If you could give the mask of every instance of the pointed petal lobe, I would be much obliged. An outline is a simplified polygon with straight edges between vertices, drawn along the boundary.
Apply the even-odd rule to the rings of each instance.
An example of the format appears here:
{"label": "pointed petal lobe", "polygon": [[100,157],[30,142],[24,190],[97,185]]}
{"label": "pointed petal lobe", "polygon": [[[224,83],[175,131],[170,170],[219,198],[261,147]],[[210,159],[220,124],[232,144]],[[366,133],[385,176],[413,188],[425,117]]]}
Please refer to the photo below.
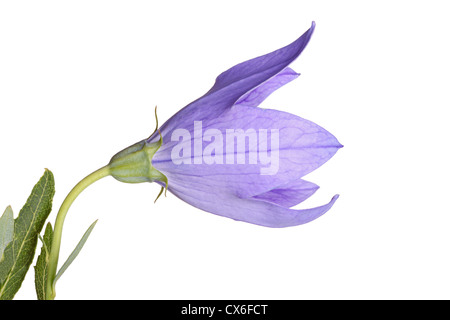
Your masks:
{"label": "pointed petal lobe", "polygon": [[264,83],[257,87],[251,90],[239,98],[235,105],[248,106],[256,107],[262,103],[270,94],[291,81],[297,78],[300,75],[290,68],[286,68],[278,74]]}
{"label": "pointed petal lobe", "polygon": [[289,209],[276,204],[256,199],[243,199],[230,194],[214,185],[208,184],[208,181],[200,177],[191,177],[190,184],[173,179],[169,185],[169,191],[184,201],[202,210],[218,215],[241,221],[263,226],[270,227],[279,228],[299,225],[313,221],[328,211],[333,206],[339,195],[334,196],[328,204],[310,209]]}
{"label": "pointed petal lobe", "polygon": [[[267,81],[281,72],[291,64],[301,53],[309,42],[315,27],[314,21],[311,27],[301,37],[292,43],[271,53],[243,62],[229,69],[218,76],[214,85],[205,95],[186,106],[168,120],[160,129],[164,139],[172,134],[172,131],[181,125],[186,124],[192,124],[193,121],[203,121],[216,118],[222,114],[226,110],[231,108],[240,97]],[[159,139],[158,134],[154,133],[147,141],[150,142]]]}
{"label": "pointed petal lobe", "polygon": [[286,184],[282,186],[278,187],[266,192],[252,197],[252,198],[276,204],[280,206],[288,208],[296,205],[302,202],[308,198],[317,191],[319,187],[315,184],[301,179],[299,179]]}
{"label": "pointed petal lobe", "polygon": [[[260,84],[269,79],[281,71],[294,61],[301,53],[309,42],[315,28],[315,24],[313,21],[311,28],[306,31],[302,36],[292,43],[271,53],[246,61],[235,66],[224,72],[218,76],[214,85],[208,93],[210,94],[233,86],[236,87],[243,87],[243,85],[251,83],[251,87],[255,87]],[[246,92],[242,92],[240,95],[244,94]]]}

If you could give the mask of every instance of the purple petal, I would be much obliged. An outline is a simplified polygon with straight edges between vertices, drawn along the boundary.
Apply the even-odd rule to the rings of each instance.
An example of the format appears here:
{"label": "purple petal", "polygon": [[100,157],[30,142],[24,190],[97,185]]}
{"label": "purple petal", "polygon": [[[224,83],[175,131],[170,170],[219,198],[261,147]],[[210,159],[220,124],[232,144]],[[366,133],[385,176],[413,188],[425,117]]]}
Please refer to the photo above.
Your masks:
{"label": "purple petal", "polygon": [[243,199],[230,194],[224,190],[218,189],[215,184],[209,184],[207,179],[203,177],[191,177],[188,184],[187,182],[176,178],[170,179],[169,190],[178,197],[184,201],[202,210],[218,215],[245,222],[268,227],[285,227],[294,226],[306,223],[316,219],[328,211],[337,199],[339,195],[335,195],[329,203],[319,207],[308,209],[289,209],[269,202],[253,199]]}
{"label": "purple petal", "polygon": [[273,189],[264,193],[252,197],[252,198],[276,204],[280,206],[288,208],[296,205],[302,202],[308,198],[317,191],[317,189],[320,187],[315,184],[301,179],[299,179]]}
{"label": "purple petal", "polygon": [[306,31],[301,37],[289,45],[273,52],[247,61],[239,64],[222,73],[218,76],[214,85],[207,94],[211,94],[230,87],[239,91],[237,99],[246,92],[272,77],[285,68],[299,56],[309,42],[315,28],[315,24],[313,21],[311,28]]}
{"label": "purple petal", "polygon": [[[201,144],[200,153],[196,152],[196,145],[194,129],[192,124],[185,128],[191,138],[182,144],[176,139],[172,142],[170,137],[166,137],[162,146],[154,156],[152,162],[155,168],[168,176],[170,185],[170,175],[195,176],[207,176],[218,185],[243,198],[252,197],[299,179],[319,167],[331,158],[342,145],[337,140],[334,136],[319,126],[309,121],[288,113],[275,110],[250,107],[238,105],[216,119],[203,122],[202,132],[206,134],[208,130],[215,130],[219,132],[223,140],[223,146],[221,150],[216,150],[216,155],[223,162],[209,164],[205,162],[205,157],[201,152],[212,142],[204,140]],[[267,133],[267,154],[270,155],[278,153],[278,157],[270,164],[259,162],[251,164],[250,159],[259,159],[262,147],[261,136],[257,135],[258,140],[256,144],[247,140],[242,153],[238,151],[237,140],[226,139],[226,129],[258,132],[265,129]],[[180,164],[173,163],[173,149],[180,143],[192,151],[183,158],[184,162]],[[279,148],[272,148],[269,134],[273,130],[277,130],[279,137]],[[233,164],[227,163],[228,150],[232,150]],[[262,174],[269,168],[276,170],[275,174]],[[240,155],[245,159],[244,163],[237,164],[237,160]]]}
{"label": "purple petal", "polygon": [[286,68],[278,74],[264,83],[248,92],[239,98],[235,105],[248,106],[256,107],[264,101],[270,94],[286,84],[291,81],[297,78],[300,75],[290,68]]}
{"label": "purple petal", "polygon": [[[292,44],[266,55],[238,64],[217,77],[215,84],[207,93],[178,112],[161,127],[163,144],[152,159],[153,166],[168,178],[168,190],[193,206],[212,213],[238,220],[269,227],[286,227],[310,222],[328,211],[337,199],[337,195],[327,204],[316,208],[299,210],[289,208],[305,200],[317,190],[319,186],[300,179],[329,160],[342,146],[333,135],[314,123],[291,114],[274,110],[255,108],[273,92],[299,75],[288,67],[301,53],[307,44],[315,27],[314,22],[310,29]],[[228,138],[228,132],[236,132],[240,130],[241,136]],[[160,134],[156,133],[146,141],[153,142],[159,139]]]}
{"label": "purple petal", "polygon": [[[168,120],[160,129],[164,139],[172,134],[172,131],[184,124],[191,124],[195,121],[203,121],[219,117],[223,112],[232,107],[239,98],[248,92],[264,83],[282,71],[298,57],[306,46],[311,37],[315,27],[315,23],[313,22],[311,28],[307,31],[298,39],[289,45],[273,52],[247,61],[239,64],[222,73],[218,76],[214,85],[205,95],[186,106]],[[153,142],[159,139],[157,132],[146,141]]]}

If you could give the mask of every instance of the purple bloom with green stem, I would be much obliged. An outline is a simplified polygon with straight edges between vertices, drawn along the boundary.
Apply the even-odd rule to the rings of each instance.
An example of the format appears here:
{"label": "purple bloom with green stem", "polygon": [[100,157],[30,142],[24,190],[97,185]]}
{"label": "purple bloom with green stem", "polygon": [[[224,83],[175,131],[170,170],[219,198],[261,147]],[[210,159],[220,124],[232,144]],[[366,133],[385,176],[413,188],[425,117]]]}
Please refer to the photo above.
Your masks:
{"label": "purple bloom with green stem", "polygon": [[77,255],[92,229],[92,225],[60,272],[56,273],[64,221],[71,204],[84,189],[97,180],[110,175],[120,181],[129,183],[156,182],[162,186],[159,197],[165,188],[184,201],[202,210],[233,219],[267,227],[287,227],[307,223],[321,216],[331,208],[337,199],[337,194],[327,204],[309,209],[291,209],[309,197],[320,187],[301,178],[319,167],[331,158],[342,146],[334,136],[316,124],[292,114],[275,110],[258,108],[259,104],[273,92],[300,75],[288,67],[301,53],[309,41],[315,27],[315,23],[298,39],[289,45],[273,52],[241,63],[220,74],[212,88],[203,96],[186,106],[173,116],[149,137],[117,153],[108,164],[92,173],[79,182],[66,197],[60,208],[56,218],[48,264],[48,273],[45,297],[52,300],[55,296],[55,285],[62,273]]}
{"label": "purple bloom with green stem", "polygon": [[[112,170],[112,175],[119,180],[127,182],[157,181],[180,199],[200,209],[222,216],[259,225],[271,227],[285,227],[298,225],[312,221],[330,209],[338,197],[334,196],[329,203],[316,208],[300,210],[290,208],[302,202],[320,187],[301,178],[330,159],[342,146],[334,136],[316,124],[292,114],[275,110],[257,108],[259,104],[274,91],[300,75],[288,67],[301,53],[309,41],[315,26],[314,21],[311,28],[290,45],[263,56],[255,58],[237,65],[219,75],[214,85],[205,95],[191,103],[174,115],[148,138],[139,143],[139,148],[149,145],[158,145],[158,149],[150,155],[153,178],[146,173],[133,176],[127,171]],[[258,160],[272,156],[274,161],[270,163]],[[116,156],[111,163],[112,168],[121,156]],[[135,153],[136,145],[130,147]],[[127,149],[121,153],[128,155]]]}

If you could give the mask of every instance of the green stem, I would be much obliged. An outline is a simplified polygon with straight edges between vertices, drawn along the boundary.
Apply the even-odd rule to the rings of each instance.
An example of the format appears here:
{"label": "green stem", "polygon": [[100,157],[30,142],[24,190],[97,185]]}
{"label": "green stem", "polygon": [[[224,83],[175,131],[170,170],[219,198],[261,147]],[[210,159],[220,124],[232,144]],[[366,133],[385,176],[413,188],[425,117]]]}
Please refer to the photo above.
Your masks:
{"label": "green stem", "polygon": [[48,300],[53,300],[56,296],[54,280],[56,276],[61,240],[64,221],[68,211],[72,203],[83,190],[93,183],[104,177],[110,175],[110,167],[107,165],[89,175],[79,182],[70,192],[65,199],[61,206],[55,221],[54,231],[52,245],[51,247],[48,265],[48,273],[46,291],[46,296]]}

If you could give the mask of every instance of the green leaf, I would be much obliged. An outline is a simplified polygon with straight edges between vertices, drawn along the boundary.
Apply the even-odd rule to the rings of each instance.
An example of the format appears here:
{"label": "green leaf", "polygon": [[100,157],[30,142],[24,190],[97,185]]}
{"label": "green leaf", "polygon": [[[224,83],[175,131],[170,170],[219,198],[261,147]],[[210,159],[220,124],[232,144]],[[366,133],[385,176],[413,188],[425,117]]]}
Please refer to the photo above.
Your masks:
{"label": "green leaf", "polygon": [[75,248],[61,268],[58,272],[55,278],[53,283],[53,287],[54,287],[57,281],[67,269],[74,260],[76,258],[83,247],[98,220],[95,220],[90,226],[84,234],[83,236]]}
{"label": "green leaf", "polygon": [[13,240],[14,225],[14,221],[13,212],[10,206],[8,206],[1,217],[0,218],[0,263],[3,259],[3,254],[4,250],[9,243]]}
{"label": "green leaf", "polygon": [[55,191],[53,174],[47,169],[39,181],[34,187],[27,201],[17,217],[14,221],[14,230],[13,239],[6,247],[3,253],[4,257],[0,264],[0,300],[11,300],[19,289],[32,262],[36,248],[38,236],[51,210],[53,197]]}
{"label": "green leaf", "polygon": [[39,300],[46,300],[46,289],[48,274],[48,264],[51,247],[52,242],[53,238],[53,231],[50,221],[46,227],[43,240],[40,236],[43,245],[42,246],[41,251],[36,263],[35,270],[35,285],[37,296]]}

